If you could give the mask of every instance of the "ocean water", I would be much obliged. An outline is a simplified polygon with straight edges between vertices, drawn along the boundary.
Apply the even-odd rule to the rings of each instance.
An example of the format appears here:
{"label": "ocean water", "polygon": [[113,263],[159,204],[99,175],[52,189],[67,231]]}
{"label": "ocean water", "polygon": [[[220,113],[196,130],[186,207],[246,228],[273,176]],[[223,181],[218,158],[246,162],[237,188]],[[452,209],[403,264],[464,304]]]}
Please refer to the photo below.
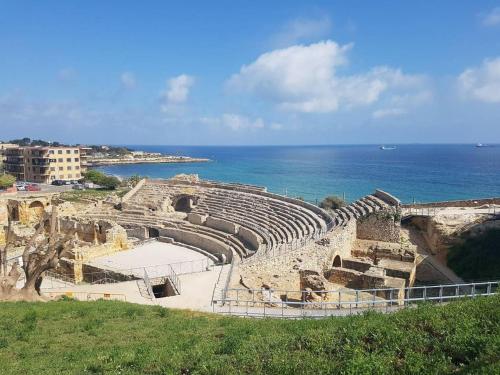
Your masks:
{"label": "ocean water", "polygon": [[405,202],[423,202],[443,200],[479,198],[500,196],[500,146],[477,148],[472,145],[400,145],[394,150],[382,150],[376,145],[314,146],[167,146],[151,146],[129,145],[133,149],[177,155],[210,158],[212,162],[185,164],[142,164],[107,166],[98,168],[107,173],[124,177],[136,174],[153,178],[167,178],[180,173],[197,174],[202,178],[227,182],[236,182],[266,186],[269,191],[294,197],[301,196],[312,203],[332,194],[344,196],[350,201],[372,192],[378,187],[395,195]]}

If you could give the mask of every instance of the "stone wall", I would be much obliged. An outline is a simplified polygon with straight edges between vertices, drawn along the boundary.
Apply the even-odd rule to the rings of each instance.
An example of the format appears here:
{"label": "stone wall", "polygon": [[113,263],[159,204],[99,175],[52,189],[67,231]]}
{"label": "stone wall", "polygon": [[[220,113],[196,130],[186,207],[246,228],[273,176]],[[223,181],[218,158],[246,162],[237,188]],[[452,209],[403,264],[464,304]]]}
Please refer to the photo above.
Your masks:
{"label": "stone wall", "polygon": [[132,228],[126,228],[126,232],[128,237],[133,237],[137,238],[141,240],[145,240],[145,239],[149,238],[149,234],[147,228],[143,227],[134,227]]}
{"label": "stone wall", "polygon": [[462,200],[446,201],[434,202],[411,204],[405,204],[401,206],[404,208],[411,208],[409,207],[418,208],[428,208],[451,207],[477,207],[491,204],[500,205],[500,197],[495,197],[493,198],[474,199],[468,200]]}
{"label": "stone wall", "polygon": [[239,227],[240,226],[229,221],[208,216],[206,219],[205,224],[206,226],[229,234],[234,234],[238,233]]}
{"label": "stone wall", "polygon": [[187,218],[188,221],[193,224],[198,225],[203,225],[205,222],[208,216],[194,213],[188,213]]}
{"label": "stone wall", "polygon": [[173,238],[177,242],[183,243],[200,248],[217,256],[222,262],[221,255],[223,255],[226,261],[231,261],[233,255],[229,246],[211,237],[202,234],[174,228],[163,228],[159,230],[160,236],[165,236]]}
{"label": "stone wall", "polygon": [[354,242],[356,239],[356,221],[350,220],[345,227],[335,227],[332,231],[327,234],[326,238],[328,239],[329,243],[327,252],[321,264],[321,269],[323,270],[330,269],[336,256],[339,255],[342,260],[351,257],[351,252]]}
{"label": "stone wall", "polygon": [[401,201],[399,199],[392,195],[384,191],[377,189],[374,194],[376,197],[391,205],[395,206],[399,206],[401,203]]}
{"label": "stone wall", "polygon": [[254,232],[244,227],[239,227],[239,229],[237,235],[243,242],[248,243],[252,248],[252,249],[257,251],[260,247],[262,243],[262,241],[260,237]]}
{"label": "stone wall", "polygon": [[398,212],[389,210],[387,211],[380,211],[361,218],[357,220],[357,238],[362,239],[389,242],[400,242],[400,231],[401,225],[399,220]]}
{"label": "stone wall", "polygon": [[356,271],[356,270],[339,267],[335,267],[337,268],[333,268],[325,273],[327,280],[333,283],[356,289],[362,288],[363,283],[362,282],[362,272]]}
{"label": "stone wall", "polygon": [[343,259],[343,264],[341,265],[345,268],[355,270],[361,272],[366,272],[372,265],[371,263],[356,259],[352,258],[345,258],[347,259]]}

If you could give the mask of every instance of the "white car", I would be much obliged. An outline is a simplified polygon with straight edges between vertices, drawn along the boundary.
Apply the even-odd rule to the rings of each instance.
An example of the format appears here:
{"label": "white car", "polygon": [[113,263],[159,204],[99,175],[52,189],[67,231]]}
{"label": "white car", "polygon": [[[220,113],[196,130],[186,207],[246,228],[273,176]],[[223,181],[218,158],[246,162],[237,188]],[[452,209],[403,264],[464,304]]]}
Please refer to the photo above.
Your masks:
{"label": "white car", "polygon": [[15,185],[18,191],[26,191],[26,189],[27,183],[25,182],[16,182],[16,184]]}

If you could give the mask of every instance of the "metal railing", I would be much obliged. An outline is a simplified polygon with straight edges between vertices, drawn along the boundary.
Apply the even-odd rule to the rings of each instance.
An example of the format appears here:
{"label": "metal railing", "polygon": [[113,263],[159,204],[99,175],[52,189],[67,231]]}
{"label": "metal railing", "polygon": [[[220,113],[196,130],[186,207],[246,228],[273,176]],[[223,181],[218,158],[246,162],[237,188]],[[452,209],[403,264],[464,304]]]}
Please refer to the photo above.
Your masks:
{"label": "metal railing", "polygon": [[159,277],[168,275],[173,270],[178,275],[204,272],[206,271],[210,271],[213,267],[214,262],[207,258],[202,259],[163,264],[132,268],[115,268],[106,266],[106,269],[115,272],[127,275],[131,275],[140,277],[144,269],[146,269],[151,277]]}
{"label": "metal railing", "polygon": [[178,294],[181,294],[181,282],[179,277],[176,273],[172,267],[170,267],[170,271],[168,275],[167,276],[170,280],[174,287],[177,291]]}
{"label": "metal railing", "polygon": [[[376,310],[384,312],[388,312],[411,306],[421,302],[429,301],[439,303],[445,303],[457,299],[467,297],[489,296],[500,292],[500,281],[411,287],[353,290],[345,289],[313,291],[264,290],[231,288],[222,293],[223,300],[213,302],[213,311],[223,314],[243,316],[266,317],[299,318],[309,317],[313,318],[357,314],[367,310]],[[316,294],[315,300],[307,300],[314,294]]]}
{"label": "metal railing", "polygon": [[148,293],[152,300],[155,300],[156,298],[153,291],[151,282],[150,281],[149,276],[146,270],[147,269],[144,269],[143,280],[146,287]]}

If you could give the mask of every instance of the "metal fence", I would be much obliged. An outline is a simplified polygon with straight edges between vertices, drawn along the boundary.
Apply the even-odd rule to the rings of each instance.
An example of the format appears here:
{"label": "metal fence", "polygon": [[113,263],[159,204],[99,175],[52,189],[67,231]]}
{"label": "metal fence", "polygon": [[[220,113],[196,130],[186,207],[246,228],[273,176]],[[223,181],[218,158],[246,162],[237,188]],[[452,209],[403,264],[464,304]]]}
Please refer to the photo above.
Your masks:
{"label": "metal fence", "polygon": [[[218,313],[231,315],[257,317],[302,318],[306,317],[317,318],[328,316],[337,316],[357,314],[367,310],[373,310],[388,312],[415,305],[420,302],[429,301],[440,303],[445,303],[457,299],[467,297],[487,296],[497,294],[500,290],[500,281],[491,281],[487,282],[426,286],[410,287],[398,289],[392,288],[354,290],[344,289],[325,291],[256,290],[248,289],[229,289],[222,294],[225,298],[213,302],[213,311]],[[319,296],[328,296],[328,299],[311,301],[306,300],[313,293]]]}
{"label": "metal fence", "polygon": [[125,275],[129,275],[142,278],[144,270],[146,270],[151,278],[166,276],[173,272],[177,275],[189,274],[210,271],[213,269],[214,262],[207,258],[201,259],[190,261],[186,261],[164,264],[154,265],[142,267],[138,267],[125,269],[121,268],[115,268],[106,266],[106,268],[113,272],[119,273]]}

